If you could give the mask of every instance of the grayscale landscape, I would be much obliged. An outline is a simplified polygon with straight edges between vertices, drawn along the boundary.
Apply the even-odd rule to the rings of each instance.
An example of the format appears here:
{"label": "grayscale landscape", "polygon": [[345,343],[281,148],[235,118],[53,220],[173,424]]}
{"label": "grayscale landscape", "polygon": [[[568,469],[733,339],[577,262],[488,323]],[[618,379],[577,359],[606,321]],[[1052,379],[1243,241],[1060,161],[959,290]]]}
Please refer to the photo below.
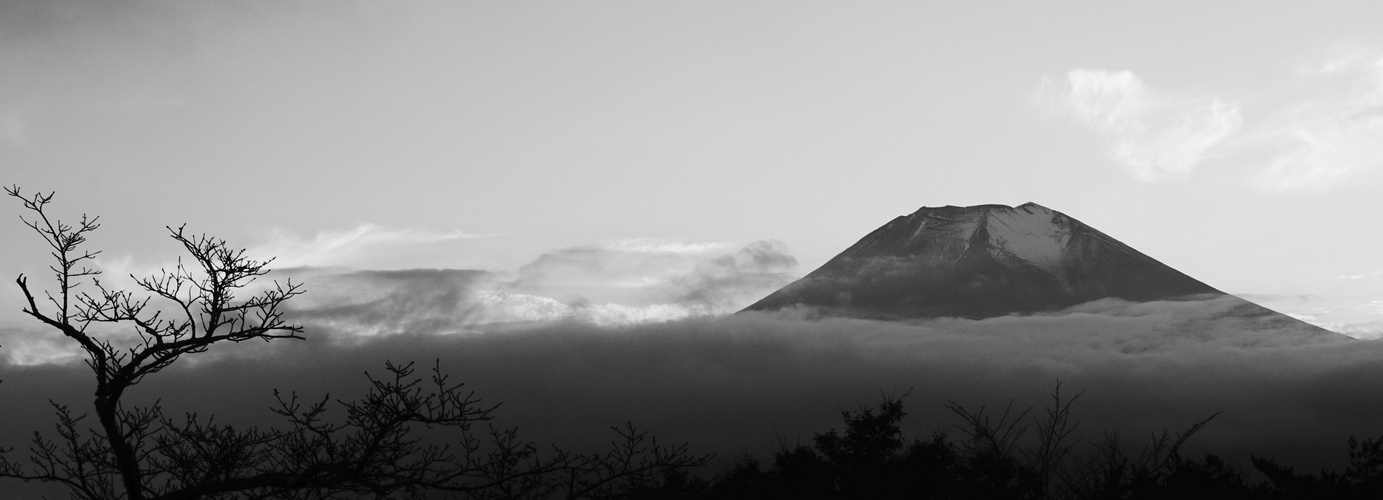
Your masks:
{"label": "grayscale landscape", "polygon": [[1377,498],[1383,487],[1383,204],[1383,8],[1361,3],[1058,3],[598,2],[49,2],[0,0],[0,277],[0,498],[154,499],[743,498]]}

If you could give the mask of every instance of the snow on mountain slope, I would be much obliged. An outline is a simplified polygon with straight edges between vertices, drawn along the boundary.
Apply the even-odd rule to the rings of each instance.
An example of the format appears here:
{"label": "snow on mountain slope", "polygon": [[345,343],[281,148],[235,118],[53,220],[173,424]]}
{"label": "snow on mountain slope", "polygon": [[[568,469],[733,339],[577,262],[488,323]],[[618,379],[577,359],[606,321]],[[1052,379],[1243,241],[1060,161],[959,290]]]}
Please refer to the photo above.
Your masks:
{"label": "snow on mountain slope", "polygon": [[1008,257],[1023,260],[1063,278],[1061,263],[1065,248],[1071,236],[1070,232],[1051,210],[1033,203],[1029,203],[1012,210],[990,210],[987,214],[987,223],[991,256],[998,258]]}

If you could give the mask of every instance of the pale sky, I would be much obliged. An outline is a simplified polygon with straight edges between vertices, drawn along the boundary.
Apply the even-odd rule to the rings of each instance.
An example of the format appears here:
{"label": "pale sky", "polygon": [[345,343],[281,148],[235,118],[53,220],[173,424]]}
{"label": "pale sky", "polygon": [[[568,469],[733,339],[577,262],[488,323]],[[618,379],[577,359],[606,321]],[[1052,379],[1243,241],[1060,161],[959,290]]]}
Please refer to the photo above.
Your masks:
{"label": "pale sky", "polygon": [[[0,183],[56,193],[57,215],[100,214],[104,225],[91,242],[107,272],[145,272],[169,261],[177,251],[162,226],[185,224],[294,266],[340,266],[358,270],[476,269],[515,274],[557,266],[565,271],[529,289],[562,301],[576,297],[636,308],[659,304],[627,291],[664,281],[740,273],[743,259],[706,271],[715,257],[773,255],[769,271],[804,275],[881,224],[923,206],[1038,203],[1072,216],[1214,287],[1356,336],[1383,335],[1383,65],[1382,4],[1375,2],[1023,2],[42,2],[0,1]],[[46,251],[18,219],[20,206],[10,199],[0,220],[0,275],[44,274]],[[13,285],[0,287],[0,324],[21,324],[19,296]],[[724,291],[720,310],[757,298]],[[594,254],[596,260],[565,267],[552,263]],[[658,274],[681,265],[700,274]]]}

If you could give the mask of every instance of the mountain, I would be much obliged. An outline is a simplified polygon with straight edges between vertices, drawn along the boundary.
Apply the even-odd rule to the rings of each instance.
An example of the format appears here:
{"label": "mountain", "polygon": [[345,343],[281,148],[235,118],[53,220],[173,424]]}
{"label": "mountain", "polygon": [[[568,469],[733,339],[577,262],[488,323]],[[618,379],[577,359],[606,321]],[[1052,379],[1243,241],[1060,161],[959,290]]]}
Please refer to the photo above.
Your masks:
{"label": "mountain", "polygon": [[[807,307],[823,315],[895,320],[943,317],[979,318],[1050,312],[1099,299],[1114,298],[1136,302],[1199,299],[1229,295],[1168,266],[1067,215],[1031,202],[1015,207],[996,205],[925,207],[910,215],[898,217],[872,232],[811,273],[749,306],[745,311],[768,311],[791,307]],[[1300,323],[1296,320],[1245,301],[1235,312],[1277,322]]]}

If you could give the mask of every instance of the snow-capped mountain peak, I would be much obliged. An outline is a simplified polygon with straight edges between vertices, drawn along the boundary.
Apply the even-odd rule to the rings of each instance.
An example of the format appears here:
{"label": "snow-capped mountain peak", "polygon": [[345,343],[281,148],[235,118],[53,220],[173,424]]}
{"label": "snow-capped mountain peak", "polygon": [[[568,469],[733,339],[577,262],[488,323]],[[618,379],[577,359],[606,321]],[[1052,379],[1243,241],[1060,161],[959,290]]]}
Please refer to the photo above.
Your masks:
{"label": "snow-capped mountain peak", "polygon": [[1175,300],[1200,296],[1225,294],[1158,261],[1069,216],[1030,201],[1019,206],[993,205],[927,207],[893,220],[869,234],[813,272],[750,306],[747,310],[772,310],[792,306],[810,307],[826,314],[885,319],[899,319],[953,316],[973,318],[1055,311],[1093,300],[1112,298],[1134,301]]}

